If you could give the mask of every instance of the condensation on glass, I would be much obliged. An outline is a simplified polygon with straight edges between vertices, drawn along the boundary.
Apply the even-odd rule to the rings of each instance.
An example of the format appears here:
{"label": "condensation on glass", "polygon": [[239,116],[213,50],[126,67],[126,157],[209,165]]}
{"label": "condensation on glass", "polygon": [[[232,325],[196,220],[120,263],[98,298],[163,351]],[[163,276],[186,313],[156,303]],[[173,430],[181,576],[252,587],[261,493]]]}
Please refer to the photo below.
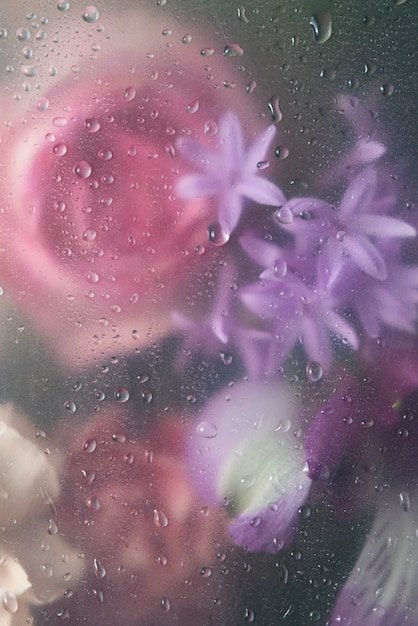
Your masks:
{"label": "condensation on glass", "polygon": [[416,408],[418,381],[417,306],[418,284],[414,56],[417,9],[412,0],[348,2],[299,1],[234,3],[169,0],[127,2],[66,0],[55,3],[22,1],[3,7],[0,17],[0,387],[0,625],[111,624],[254,624],[395,626],[418,622],[415,582],[418,557],[417,533]]}

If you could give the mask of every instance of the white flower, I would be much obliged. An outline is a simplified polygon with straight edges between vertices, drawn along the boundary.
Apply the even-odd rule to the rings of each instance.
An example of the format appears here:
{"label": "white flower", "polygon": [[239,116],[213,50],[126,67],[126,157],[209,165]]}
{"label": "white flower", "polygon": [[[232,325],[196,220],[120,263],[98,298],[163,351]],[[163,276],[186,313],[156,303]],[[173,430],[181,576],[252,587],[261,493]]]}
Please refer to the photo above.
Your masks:
{"label": "white flower", "polygon": [[28,420],[16,411],[11,404],[0,405],[0,525],[3,529],[0,546],[0,626],[20,626],[30,620],[30,605],[52,602],[67,590],[73,589],[78,580],[81,564],[76,553],[60,535],[54,521],[54,502],[59,496],[59,479],[56,465],[61,465],[58,458],[54,466],[50,458],[36,442],[36,435]]}

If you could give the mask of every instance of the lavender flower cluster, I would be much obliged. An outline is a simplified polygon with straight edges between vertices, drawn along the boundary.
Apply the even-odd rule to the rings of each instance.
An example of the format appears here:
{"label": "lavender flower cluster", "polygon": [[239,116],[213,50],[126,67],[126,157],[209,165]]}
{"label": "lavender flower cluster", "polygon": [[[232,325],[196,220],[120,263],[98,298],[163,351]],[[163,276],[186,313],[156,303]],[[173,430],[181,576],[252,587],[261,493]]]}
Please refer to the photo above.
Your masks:
{"label": "lavender flower cluster", "polygon": [[[182,199],[211,198],[218,208],[218,221],[208,227],[208,240],[216,246],[235,246],[248,257],[248,266],[241,273],[236,254],[231,254],[220,280],[214,307],[202,321],[177,312],[174,317],[179,329],[188,332],[189,343],[208,351],[239,355],[246,375],[210,399],[190,437],[189,456],[199,490],[210,502],[226,503],[231,515],[230,532],[235,542],[251,551],[277,552],[290,544],[295,534],[302,506],[329,501],[338,518],[346,521],[357,511],[365,511],[374,519],[357,562],[342,589],[328,623],[370,626],[418,623],[418,604],[414,590],[418,559],[416,528],[417,471],[414,459],[418,439],[404,405],[418,387],[418,353],[416,340],[418,291],[418,267],[407,257],[417,234],[414,226],[400,217],[400,183],[392,183],[387,163],[380,163],[386,147],[370,132],[359,135],[350,154],[343,156],[328,175],[329,185],[321,197],[287,197],[278,186],[265,177],[276,129],[273,124],[247,149],[238,119],[230,112],[218,122],[219,151],[214,153],[188,137],[177,146],[197,170],[181,180],[176,191]],[[343,97],[339,104],[352,116],[352,103]],[[270,212],[257,213],[259,206],[272,207]],[[300,361],[306,378],[300,376]]]}

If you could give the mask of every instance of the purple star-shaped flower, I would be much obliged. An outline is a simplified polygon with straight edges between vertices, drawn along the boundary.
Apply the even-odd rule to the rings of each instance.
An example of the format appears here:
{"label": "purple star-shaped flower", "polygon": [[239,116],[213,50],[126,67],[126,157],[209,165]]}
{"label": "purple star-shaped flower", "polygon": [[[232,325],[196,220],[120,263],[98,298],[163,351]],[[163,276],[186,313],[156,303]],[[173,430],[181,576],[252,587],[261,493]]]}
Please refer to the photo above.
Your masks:
{"label": "purple star-shaped flower", "polygon": [[325,203],[311,198],[294,198],[281,208],[277,216],[282,227],[285,223],[280,220],[280,215],[288,215],[288,224],[284,227],[294,235],[296,248],[305,253],[309,241],[312,253],[321,249],[321,259],[322,271],[328,274],[328,284],[333,285],[349,262],[374,279],[381,281],[386,280],[388,274],[385,259],[381,249],[381,241],[412,237],[416,235],[416,229],[405,221],[386,215],[396,201],[392,194],[380,193],[382,184],[374,167],[369,167],[359,173],[349,185],[345,192],[338,209],[333,208]]}
{"label": "purple star-shaped flower", "polygon": [[261,205],[280,206],[286,202],[283,192],[276,185],[259,174],[267,165],[266,156],[276,132],[275,127],[271,124],[246,151],[242,131],[237,117],[229,111],[220,121],[218,133],[218,152],[215,152],[198,142],[189,138],[183,138],[178,143],[179,149],[187,159],[198,167],[202,172],[184,176],[177,186],[177,193],[179,197],[186,200],[191,199],[217,197],[219,224],[223,234],[222,243],[226,242],[238,222],[242,212],[245,200],[251,200]]}

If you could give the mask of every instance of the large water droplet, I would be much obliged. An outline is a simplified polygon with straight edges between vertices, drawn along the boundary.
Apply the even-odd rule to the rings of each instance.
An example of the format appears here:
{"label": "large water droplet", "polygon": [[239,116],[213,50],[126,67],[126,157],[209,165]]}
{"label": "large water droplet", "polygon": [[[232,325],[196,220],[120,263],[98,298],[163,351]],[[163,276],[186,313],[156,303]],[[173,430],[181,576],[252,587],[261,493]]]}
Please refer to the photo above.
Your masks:
{"label": "large water droplet", "polygon": [[229,235],[224,228],[221,223],[218,222],[208,225],[207,231],[208,241],[215,246],[221,246],[228,242],[229,238]]}
{"label": "large water droplet", "polygon": [[308,379],[312,382],[317,382],[322,379],[323,371],[321,364],[319,362],[311,361],[307,363],[306,368],[306,374]]}
{"label": "large water droplet", "polygon": [[94,558],[93,561],[93,567],[95,576],[100,579],[104,578],[106,575],[106,570],[105,568],[99,559]]}
{"label": "large water droplet", "polygon": [[404,491],[403,490],[400,494],[400,502],[402,507],[405,512],[409,512],[411,504],[410,499],[408,492]]}
{"label": "large water droplet", "polygon": [[128,389],[124,388],[125,387],[121,387],[117,389],[116,389],[114,393],[114,396],[117,401],[117,402],[124,403],[128,401],[130,396]]}
{"label": "large water droplet", "polygon": [[166,514],[162,511],[160,510],[154,509],[153,516],[155,525],[161,528],[163,528],[167,527],[168,523],[168,518]]}
{"label": "large water droplet", "polygon": [[94,118],[87,118],[84,123],[86,130],[91,133],[96,133],[99,129],[100,131],[101,126],[100,122],[96,119]]}
{"label": "large water droplet", "polygon": [[136,89],[133,87],[129,87],[125,89],[124,96],[124,100],[128,102],[132,101],[136,96]]}
{"label": "large water droplet", "polygon": [[279,98],[276,94],[275,96],[272,96],[268,102],[268,107],[270,111],[271,116],[274,123],[280,122],[283,116],[279,106]]}
{"label": "large water droplet", "polygon": [[[18,608],[18,603],[16,595],[13,592],[5,590],[2,594],[2,600],[3,606],[7,612],[11,613],[13,614],[17,612]],[[6,623],[8,623],[8,620],[6,620]]]}
{"label": "large water droplet", "polygon": [[65,409],[70,413],[75,413],[77,410],[77,406],[75,402],[71,400],[67,400],[65,404]]}
{"label": "large water droplet", "polygon": [[97,21],[99,18],[99,12],[95,6],[86,6],[84,13],[82,14],[82,18],[85,22],[89,23],[93,23]]}
{"label": "large water droplet", "polygon": [[90,164],[86,161],[81,160],[77,165],[76,165],[74,169],[76,176],[82,179],[86,179],[90,176],[92,172],[92,168]]}
{"label": "large water droplet", "polygon": [[202,421],[204,422],[199,423],[196,428],[196,432],[201,436],[207,439],[209,439],[213,438],[217,436],[217,429],[216,425],[212,423],[207,421]]}
{"label": "large water droplet", "polygon": [[289,206],[284,206],[279,209],[275,212],[274,217],[279,224],[284,225],[288,225],[292,223],[293,221],[293,214]]}
{"label": "large water droplet", "polygon": [[224,56],[228,56],[239,57],[243,55],[244,53],[244,49],[240,46],[237,44],[227,44],[224,50]]}
{"label": "large water droplet", "polygon": [[315,36],[315,40],[319,43],[324,43],[331,37],[332,31],[332,16],[329,11],[323,10],[325,11],[319,11],[312,15],[309,22],[312,27],[314,31]]}

